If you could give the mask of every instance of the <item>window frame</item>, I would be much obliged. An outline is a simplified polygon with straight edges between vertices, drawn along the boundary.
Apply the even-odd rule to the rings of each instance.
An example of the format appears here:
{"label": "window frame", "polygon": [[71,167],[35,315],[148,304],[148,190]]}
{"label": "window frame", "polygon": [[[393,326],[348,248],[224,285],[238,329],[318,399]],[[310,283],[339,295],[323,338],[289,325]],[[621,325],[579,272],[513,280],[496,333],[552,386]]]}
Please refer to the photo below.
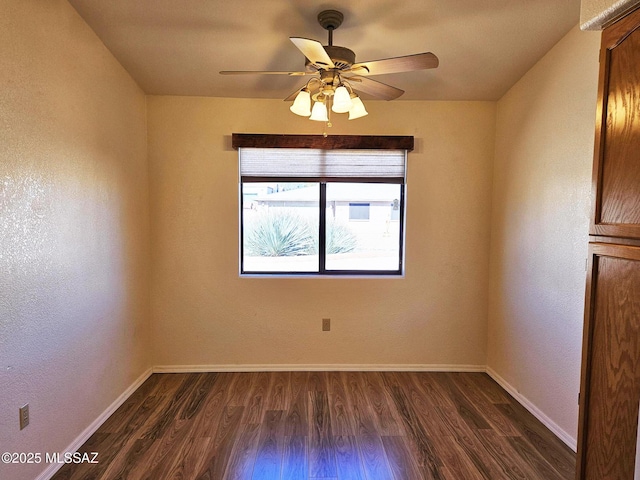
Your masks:
{"label": "window frame", "polygon": [[[404,275],[404,228],[406,216],[405,205],[406,179],[383,177],[273,177],[247,176],[239,175],[239,220],[240,226],[239,257],[240,276],[263,277],[317,276],[328,277],[353,276],[373,277],[378,276],[395,277]],[[319,235],[318,270],[309,272],[301,271],[244,271],[244,206],[243,183],[268,183],[306,182],[319,184]],[[327,270],[326,265],[326,222],[327,198],[326,191],[327,183],[340,183],[338,182],[359,183],[390,183],[400,185],[399,210],[400,208],[398,250],[398,270]],[[338,136],[284,135],[234,134],[232,136],[232,145],[235,150],[243,147],[256,148],[295,148],[324,149],[405,150],[405,159],[408,152],[413,150],[413,136]]]}

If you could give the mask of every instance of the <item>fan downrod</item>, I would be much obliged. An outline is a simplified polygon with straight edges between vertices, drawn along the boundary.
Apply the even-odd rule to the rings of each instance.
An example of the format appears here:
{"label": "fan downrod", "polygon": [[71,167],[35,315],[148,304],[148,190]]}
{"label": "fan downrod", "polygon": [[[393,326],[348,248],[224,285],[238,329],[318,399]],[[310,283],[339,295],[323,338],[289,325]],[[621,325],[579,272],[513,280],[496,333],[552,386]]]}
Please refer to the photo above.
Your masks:
{"label": "fan downrod", "polygon": [[333,45],[333,31],[339,27],[342,23],[344,18],[343,14],[339,11],[335,10],[325,10],[318,13],[317,19],[319,23],[322,27],[328,31],[328,45],[331,46]]}

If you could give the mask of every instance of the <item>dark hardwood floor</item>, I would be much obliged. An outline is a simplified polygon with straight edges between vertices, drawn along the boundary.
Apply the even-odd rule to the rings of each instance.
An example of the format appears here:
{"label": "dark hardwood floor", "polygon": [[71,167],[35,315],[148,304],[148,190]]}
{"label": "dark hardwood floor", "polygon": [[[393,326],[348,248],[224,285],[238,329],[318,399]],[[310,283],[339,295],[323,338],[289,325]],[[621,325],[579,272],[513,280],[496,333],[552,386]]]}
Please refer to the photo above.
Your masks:
{"label": "dark hardwood floor", "polygon": [[466,480],[532,479],[549,480],[574,478],[575,454],[488,376],[483,373],[344,372],[258,372],[237,373],[154,374],[115,412],[85,444],[80,452],[99,452],[97,464],[67,464],[54,476],[54,480],[127,479],[291,480],[295,479],[356,480],[406,480],[429,479]]}

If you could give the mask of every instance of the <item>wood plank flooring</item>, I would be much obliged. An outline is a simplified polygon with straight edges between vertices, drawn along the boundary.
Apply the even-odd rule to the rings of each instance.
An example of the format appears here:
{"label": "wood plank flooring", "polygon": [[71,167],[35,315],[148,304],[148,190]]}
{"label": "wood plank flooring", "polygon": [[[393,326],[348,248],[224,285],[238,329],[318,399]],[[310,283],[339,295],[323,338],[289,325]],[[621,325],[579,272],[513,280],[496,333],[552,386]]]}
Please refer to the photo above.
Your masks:
{"label": "wood plank flooring", "polygon": [[488,376],[483,373],[351,372],[256,372],[237,373],[154,374],[108,419],[79,451],[99,453],[97,464],[66,464],[53,478],[57,480],[119,479],[250,480],[435,480],[518,479],[537,480],[573,479],[576,455]]}

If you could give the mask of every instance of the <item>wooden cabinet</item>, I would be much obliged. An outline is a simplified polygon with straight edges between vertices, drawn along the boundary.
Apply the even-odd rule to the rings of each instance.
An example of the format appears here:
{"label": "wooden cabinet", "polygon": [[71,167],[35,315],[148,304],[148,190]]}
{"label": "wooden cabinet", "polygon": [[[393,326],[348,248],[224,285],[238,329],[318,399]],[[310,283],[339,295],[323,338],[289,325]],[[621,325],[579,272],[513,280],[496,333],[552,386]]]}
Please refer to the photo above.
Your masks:
{"label": "wooden cabinet", "polygon": [[640,10],[636,10],[605,30],[602,39],[593,181],[593,203],[591,224],[585,313],[576,480],[634,480],[640,397]]}
{"label": "wooden cabinet", "polygon": [[593,175],[593,203],[590,233],[594,235],[602,235],[616,237],[640,238],[640,29],[640,9],[603,31],[600,59],[600,70],[596,135]]}
{"label": "wooden cabinet", "polygon": [[578,479],[601,480],[634,480],[638,415],[638,408],[640,400],[640,246],[592,243],[590,247],[590,270],[587,281],[587,293],[588,301],[585,315],[583,364],[581,394],[580,425],[578,456]]}

